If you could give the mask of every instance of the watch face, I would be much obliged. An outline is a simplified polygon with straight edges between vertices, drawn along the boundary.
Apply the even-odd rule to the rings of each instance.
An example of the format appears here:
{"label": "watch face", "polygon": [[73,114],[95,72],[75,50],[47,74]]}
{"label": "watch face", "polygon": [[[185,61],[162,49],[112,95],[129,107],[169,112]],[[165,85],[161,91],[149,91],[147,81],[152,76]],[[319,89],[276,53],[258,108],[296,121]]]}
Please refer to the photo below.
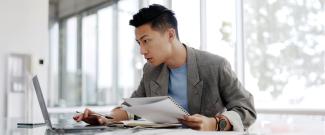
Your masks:
{"label": "watch face", "polygon": [[219,121],[219,127],[221,131],[224,130],[227,125],[227,124],[226,120],[222,119]]}

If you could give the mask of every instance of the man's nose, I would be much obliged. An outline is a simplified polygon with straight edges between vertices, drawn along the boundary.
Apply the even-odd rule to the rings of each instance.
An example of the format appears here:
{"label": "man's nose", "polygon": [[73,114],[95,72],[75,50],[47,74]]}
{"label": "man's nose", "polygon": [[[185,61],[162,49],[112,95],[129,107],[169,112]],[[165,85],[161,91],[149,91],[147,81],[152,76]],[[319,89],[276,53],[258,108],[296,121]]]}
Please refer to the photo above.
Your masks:
{"label": "man's nose", "polygon": [[143,55],[147,53],[147,51],[141,44],[140,46],[140,53]]}

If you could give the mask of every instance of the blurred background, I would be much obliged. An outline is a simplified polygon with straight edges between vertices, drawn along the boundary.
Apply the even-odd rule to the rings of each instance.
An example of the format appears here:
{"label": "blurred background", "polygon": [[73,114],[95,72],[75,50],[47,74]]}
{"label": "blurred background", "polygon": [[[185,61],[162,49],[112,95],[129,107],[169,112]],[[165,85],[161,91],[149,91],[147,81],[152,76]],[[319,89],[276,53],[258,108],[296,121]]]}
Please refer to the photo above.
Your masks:
{"label": "blurred background", "polygon": [[209,0],[34,0],[30,1],[16,0],[0,0],[0,102],[0,111],[1,117],[22,117],[31,119],[40,117],[40,111],[31,81],[32,75],[38,75],[44,95],[51,114],[60,113],[72,113],[76,110],[83,110],[86,106],[100,112],[107,112],[113,107],[121,103],[122,98],[129,97],[137,87],[142,76],[142,68],[145,62],[139,51],[134,35],[134,28],[128,24],[133,15],[141,8],[154,3],[161,4],[175,11],[179,26],[180,40],[188,46],[207,51],[224,57],[230,62],[240,81],[254,95],[257,112],[264,118],[271,114],[280,115],[300,115],[317,116],[312,119],[325,121],[325,29],[325,0],[229,0],[225,1]]}

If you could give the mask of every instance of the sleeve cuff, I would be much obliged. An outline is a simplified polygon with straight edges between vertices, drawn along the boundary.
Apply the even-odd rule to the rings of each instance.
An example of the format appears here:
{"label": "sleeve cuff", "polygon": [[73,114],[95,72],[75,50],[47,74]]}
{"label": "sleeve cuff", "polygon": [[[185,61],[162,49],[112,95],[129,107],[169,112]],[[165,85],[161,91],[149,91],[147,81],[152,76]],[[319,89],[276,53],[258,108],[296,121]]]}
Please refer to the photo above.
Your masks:
{"label": "sleeve cuff", "polygon": [[233,131],[237,131],[242,132],[244,131],[244,127],[242,123],[242,121],[238,113],[234,111],[225,111],[227,112],[223,112],[222,115],[226,116],[231,124],[232,124],[233,128]]}

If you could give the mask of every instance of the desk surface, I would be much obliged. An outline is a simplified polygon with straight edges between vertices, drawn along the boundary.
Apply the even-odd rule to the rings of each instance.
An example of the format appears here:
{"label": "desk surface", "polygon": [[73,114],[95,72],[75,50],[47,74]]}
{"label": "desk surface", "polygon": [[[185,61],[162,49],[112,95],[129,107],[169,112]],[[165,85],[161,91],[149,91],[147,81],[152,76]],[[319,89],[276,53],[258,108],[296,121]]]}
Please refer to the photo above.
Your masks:
{"label": "desk surface", "polygon": [[[81,134],[112,135],[128,135],[132,134],[141,135],[147,135],[160,134],[164,135],[168,134],[181,135],[202,134],[207,135],[212,134],[238,135],[242,134],[249,135],[267,135],[271,134],[286,135],[325,135],[325,116],[315,116],[283,115],[258,115],[257,121],[251,126],[247,132],[239,133],[241,132],[207,132],[197,131],[190,129],[159,129],[127,128],[114,128],[114,130],[100,131],[88,131],[68,133],[69,134]],[[16,118],[11,118],[9,119],[0,119],[0,135],[41,135],[43,134],[48,135],[57,134],[47,129],[46,126],[37,127],[33,128],[17,128],[17,123],[20,120]]]}

